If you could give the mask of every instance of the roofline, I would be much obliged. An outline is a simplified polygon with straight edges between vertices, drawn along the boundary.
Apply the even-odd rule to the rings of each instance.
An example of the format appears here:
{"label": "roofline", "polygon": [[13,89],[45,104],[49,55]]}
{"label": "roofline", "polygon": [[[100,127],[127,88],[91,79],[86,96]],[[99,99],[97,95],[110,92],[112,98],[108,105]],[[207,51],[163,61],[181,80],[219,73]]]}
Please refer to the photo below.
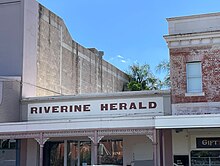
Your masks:
{"label": "roofline", "polygon": [[188,16],[182,16],[176,17],[166,18],[167,21],[171,21],[182,20],[189,19],[202,18],[207,17],[220,16],[220,12],[216,12],[216,13],[201,14],[192,15]]}
{"label": "roofline", "polygon": [[99,99],[115,97],[123,97],[123,98],[139,96],[147,95],[152,96],[170,96],[170,90],[151,90],[149,91],[127,91],[121,92],[103,93],[89,93],[74,95],[66,95],[52,96],[34,97],[24,98],[20,101],[25,102],[37,102],[42,101],[42,102],[50,100],[51,101],[67,100],[71,100],[75,99],[79,100],[80,99]]}

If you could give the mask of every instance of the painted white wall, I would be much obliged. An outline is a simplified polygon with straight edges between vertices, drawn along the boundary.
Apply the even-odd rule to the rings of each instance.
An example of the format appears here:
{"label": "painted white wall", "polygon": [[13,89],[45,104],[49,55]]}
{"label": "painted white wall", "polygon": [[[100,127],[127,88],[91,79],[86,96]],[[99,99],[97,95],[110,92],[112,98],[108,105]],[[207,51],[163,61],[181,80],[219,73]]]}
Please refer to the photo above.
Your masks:
{"label": "painted white wall", "polygon": [[188,131],[184,130],[180,131],[180,129],[177,133],[176,130],[173,130],[172,134],[173,146],[173,154],[176,155],[188,155],[190,150],[190,137],[187,132]]}
{"label": "painted white wall", "polygon": [[1,24],[0,29],[0,58],[1,56],[0,65],[0,75],[3,76],[21,76],[22,72],[22,21],[23,23],[22,16],[22,4],[21,0],[1,0],[0,7],[0,20]]}
{"label": "painted white wall", "polygon": [[38,166],[38,156],[39,158],[38,153],[38,146],[37,142],[33,139],[28,139],[27,142],[27,160],[26,165],[29,166]]}
{"label": "painted white wall", "polygon": [[191,33],[198,32],[211,31],[220,30],[220,13],[212,13],[210,14],[206,14],[189,16],[172,18],[167,19],[169,24],[169,34],[176,34]]}
{"label": "painted white wall", "polygon": [[172,114],[175,115],[191,115],[208,114],[218,114],[220,109],[220,102],[199,102],[195,103],[184,103],[172,104]]}
{"label": "painted white wall", "polygon": [[124,162],[124,166],[131,164],[132,161],[137,160],[153,160],[153,149],[151,140],[145,136],[127,136],[123,138],[123,148],[124,157],[123,155]]}
{"label": "painted white wall", "polygon": [[38,37],[39,17],[39,9],[38,11],[39,6],[38,2],[35,1],[37,0],[23,0],[23,5],[24,5],[23,9],[24,15],[24,23],[23,32],[24,30],[23,37],[23,67],[22,80],[23,82],[22,97],[29,97],[36,96],[36,86],[35,88],[36,83],[37,57],[37,43]]}

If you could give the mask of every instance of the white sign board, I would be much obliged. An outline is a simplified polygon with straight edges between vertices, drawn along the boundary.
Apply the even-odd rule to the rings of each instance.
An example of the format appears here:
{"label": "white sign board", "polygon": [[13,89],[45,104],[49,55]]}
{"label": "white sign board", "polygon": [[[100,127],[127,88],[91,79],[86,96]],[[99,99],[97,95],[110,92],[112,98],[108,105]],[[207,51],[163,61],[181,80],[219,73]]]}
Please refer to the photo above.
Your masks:
{"label": "white sign board", "polygon": [[140,98],[118,99],[91,100],[81,101],[55,102],[39,103],[28,104],[28,120],[45,120],[49,119],[54,120],[59,119],[70,119],[90,117],[104,117],[108,116],[113,117],[121,116],[138,115],[151,116],[162,115],[164,114],[163,101],[163,97],[154,97],[150,98]]}

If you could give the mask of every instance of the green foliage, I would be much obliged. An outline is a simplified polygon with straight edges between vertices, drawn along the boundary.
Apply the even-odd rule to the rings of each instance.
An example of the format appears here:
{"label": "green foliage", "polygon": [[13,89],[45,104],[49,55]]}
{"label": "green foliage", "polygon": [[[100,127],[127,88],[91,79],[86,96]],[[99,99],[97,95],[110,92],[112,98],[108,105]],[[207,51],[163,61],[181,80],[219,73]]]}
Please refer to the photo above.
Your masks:
{"label": "green foliage", "polygon": [[127,84],[127,88],[132,91],[139,91],[143,90],[142,85],[142,84],[135,81],[132,81]]}
{"label": "green foliage", "polygon": [[171,84],[170,77],[170,63],[167,61],[163,61],[161,62],[157,65],[156,70],[158,72],[165,72],[166,74],[162,82],[162,87],[166,88],[170,88]]}
{"label": "green foliage", "polygon": [[147,64],[141,65],[137,64],[133,64],[133,65],[129,67],[129,71],[127,73],[129,77],[129,82],[127,85],[128,90],[134,91],[149,90],[156,90],[161,89],[161,87],[162,85],[160,80],[154,76],[150,69],[150,66]]}
{"label": "green foliage", "polygon": [[154,76],[150,69],[150,66],[147,64],[141,65],[137,64],[139,63],[129,66],[129,69],[127,73],[129,77],[129,81],[127,84],[127,89],[131,91],[151,90],[157,90],[170,88],[170,63],[167,61],[162,61],[157,65],[156,70],[158,72],[165,72],[166,74],[163,80],[164,81],[162,81]]}

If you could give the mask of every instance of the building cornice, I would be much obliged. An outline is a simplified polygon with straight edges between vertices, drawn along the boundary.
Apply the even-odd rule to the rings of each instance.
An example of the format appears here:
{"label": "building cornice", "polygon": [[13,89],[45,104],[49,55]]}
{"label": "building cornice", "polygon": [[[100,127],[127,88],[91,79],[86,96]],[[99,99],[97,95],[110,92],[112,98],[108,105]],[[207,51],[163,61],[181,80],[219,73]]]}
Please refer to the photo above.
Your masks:
{"label": "building cornice", "polygon": [[216,12],[218,13],[214,13],[202,14],[194,15],[186,16],[174,17],[165,19],[168,21],[173,21],[182,20],[191,19],[195,19],[207,17],[219,17],[220,16],[220,12]]}
{"label": "building cornice", "polygon": [[168,44],[168,47],[171,48],[191,47],[197,46],[212,45],[216,44],[220,44],[220,31],[211,31],[207,32],[203,32],[193,33],[180,34],[168,35],[164,36],[165,39]]}

